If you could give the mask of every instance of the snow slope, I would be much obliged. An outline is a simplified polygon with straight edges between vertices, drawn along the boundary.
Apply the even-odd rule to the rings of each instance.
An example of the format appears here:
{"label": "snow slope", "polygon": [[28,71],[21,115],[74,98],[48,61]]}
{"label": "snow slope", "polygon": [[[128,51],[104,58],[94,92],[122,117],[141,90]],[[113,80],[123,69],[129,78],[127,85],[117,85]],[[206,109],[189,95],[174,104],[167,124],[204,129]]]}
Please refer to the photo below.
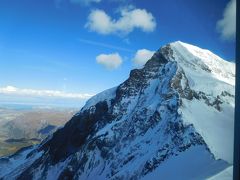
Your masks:
{"label": "snow slope", "polygon": [[221,112],[216,111],[218,110],[213,109],[209,112],[209,107],[203,102],[198,102],[195,100],[189,103],[186,99],[183,103],[185,105],[181,109],[182,114],[184,119],[187,124],[194,124],[194,126],[204,139],[211,151],[217,159],[223,159],[231,163],[233,162],[233,149],[234,131],[233,133],[234,125],[234,109],[230,106],[225,105],[225,106]]}
{"label": "snow slope", "polygon": [[[8,157],[4,157],[0,159],[1,169],[0,167],[0,172],[1,176],[4,176],[10,179],[12,179],[16,177],[21,171],[25,167],[30,165],[37,159],[42,156],[42,152],[37,153],[32,155],[27,158],[27,155],[35,150],[36,147],[33,146],[31,147],[20,150],[17,153],[12,156]],[[12,170],[14,169],[15,171],[13,172]]]}
{"label": "snow slope", "polygon": [[[201,147],[194,147],[184,152],[178,156],[170,159],[166,162],[161,165],[154,171],[146,176],[142,178],[143,180],[162,179],[172,180],[176,180],[176,176],[178,180],[200,180],[209,178],[213,174],[222,170],[227,165],[223,162],[219,163],[214,161],[207,151],[203,147],[199,146]],[[173,170],[174,168],[174,172],[173,174]],[[198,156],[195,155],[197,154]],[[184,166],[183,164],[184,161]]]}
{"label": "snow slope", "polygon": [[[198,47],[178,41],[172,44],[173,54],[174,59],[179,63],[179,68],[182,68],[185,73],[189,83],[190,88],[194,90],[203,92],[211,98],[219,96],[223,102],[221,112],[215,109],[211,109],[203,100],[191,100],[183,99],[183,104],[179,111],[182,113],[184,121],[189,124],[193,124],[196,129],[202,136],[217,159],[223,159],[231,163],[233,162],[233,151],[234,107],[235,64],[224,60],[214,54],[208,50],[202,49]],[[232,96],[225,97],[221,95],[223,91],[225,91],[232,95]]]}
{"label": "snow slope", "polygon": [[227,168],[223,171],[222,171],[216,175],[212,177],[208,178],[208,180],[232,180],[233,178],[233,166],[231,166]]}

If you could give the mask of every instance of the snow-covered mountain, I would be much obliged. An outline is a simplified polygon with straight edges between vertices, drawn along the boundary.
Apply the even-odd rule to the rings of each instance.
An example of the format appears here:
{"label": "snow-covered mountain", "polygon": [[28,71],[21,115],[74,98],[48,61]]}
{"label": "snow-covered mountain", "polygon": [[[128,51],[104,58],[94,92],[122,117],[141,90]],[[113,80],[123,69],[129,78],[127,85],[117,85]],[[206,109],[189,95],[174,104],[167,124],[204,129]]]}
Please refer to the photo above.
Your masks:
{"label": "snow-covered mountain", "polygon": [[62,128],[46,139],[39,145],[27,148],[11,156],[0,159],[0,176],[4,179],[77,179],[85,180],[124,179],[165,179],[169,180],[208,179],[219,179],[219,177],[231,178],[231,174],[233,158],[233,137],[235,64],[224,60],[209,51],[178,41],[161,47],[145,65],[142,69],[136,69],[132,70],[128,79],[117,87],[105,91],[91,98],[81,110]]}

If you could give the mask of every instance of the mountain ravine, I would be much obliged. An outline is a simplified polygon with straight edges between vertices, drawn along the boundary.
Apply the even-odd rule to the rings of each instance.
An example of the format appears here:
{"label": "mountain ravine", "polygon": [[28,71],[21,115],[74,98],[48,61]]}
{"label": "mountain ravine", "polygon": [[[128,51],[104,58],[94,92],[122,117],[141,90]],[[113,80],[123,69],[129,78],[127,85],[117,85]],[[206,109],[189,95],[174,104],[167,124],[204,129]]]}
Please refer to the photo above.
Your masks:
{"label": "mountain ravine", "polygon": [[135,69],[131,71],[128,79],[118,86],[100,93],[89,100],[83,108],[68,121],[64,127],[56,131],[53,135],[46,138],[41,144],[23,149],[11,156],[0,158],[0,179],[69,179],[92,180],[103,180],[108,179],[115,180],[162,179],[166,180],[215,179],[227,174],[226,178],[231,179],[233,142],[235,64],[224,60],[211,52],[183,42],[178,41],[161,47],[145,65],[142,69]]}

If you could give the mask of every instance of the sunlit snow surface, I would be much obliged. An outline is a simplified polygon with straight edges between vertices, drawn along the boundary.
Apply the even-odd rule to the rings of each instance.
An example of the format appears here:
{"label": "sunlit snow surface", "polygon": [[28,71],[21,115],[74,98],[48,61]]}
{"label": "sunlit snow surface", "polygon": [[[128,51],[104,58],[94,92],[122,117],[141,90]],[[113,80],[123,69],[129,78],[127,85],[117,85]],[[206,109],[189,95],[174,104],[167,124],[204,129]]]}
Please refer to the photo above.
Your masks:
{"label": "sunlit snow surface", "polygon": [[[217,79],[231,85],[235,85],[235,63],[230,62],[224,60],[210,51],[205,49],[202,49],[196,46],[191,45],[180,41],[178,41],[170,44],[173,50],[175,59],[179,64],[181,66],[186,70],[188,69],[188,71],[186,71],[191,73],[189,74],[187,73],[190,77],[193,73],[196,77],[193,78],[197,78],[201,76],[196,76],[198,73],[198,75],[207,76],[212,76],[215,80]],[[206,66],[212,71],[205,74],[202,68],[206,67]],[[201,81],[197,81],[196,85],[200,85]],[[210,80],[210,77],[207,78]],[[205,85],[207,84],[203,84],[201,85]]]}
{"label": "sunlit snow surface", "polygon": [[[235,64],[224,60],[209,51],[178,41],[171,45],[174,51],[174,59],[178,62],[180,67],[184,69],[185,74],[190,82],[191,89],[204,92],[210,96],[214,96],[217,97],[224,90],[233,95],[235,94],[234,90],[235,78]],[[220,158],[232,163],[233,159],[233,139],[234,131],[233,133],[234,125],[234,97],[225,97],[225,101],[222,105],[222,111],[219,111],[206,105],[203,101],[195,100],[189,101],[183,98],[183,105],[180,110],[183,116],[183,120],[187,123],[195,124],[193,125],[202,136],[217,159]],[[210,72],[200,68],[204,66],[212,71]],[[192,63],[192,67],[188,65]]]}
{"label": "sunlit snow surface", "polygon": [[101,101],[107,100],[107,101],[109,105],[109,100],[113,98],[114,98],[116,89],[117,89],[117,87],[113,87],[113,88],[108,89],[94,96],[88,100],[82,110],[82,111],[87,109]]}

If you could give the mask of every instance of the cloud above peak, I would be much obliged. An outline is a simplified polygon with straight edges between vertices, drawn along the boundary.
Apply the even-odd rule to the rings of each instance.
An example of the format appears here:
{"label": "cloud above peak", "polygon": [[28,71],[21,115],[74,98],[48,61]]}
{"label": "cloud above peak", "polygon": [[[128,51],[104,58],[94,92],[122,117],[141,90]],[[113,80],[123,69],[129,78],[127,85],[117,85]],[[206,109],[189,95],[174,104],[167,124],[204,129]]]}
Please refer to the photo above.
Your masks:
{"label": "cloud above peak", "polygon": [[88,17],[88,20],[85,26],[87,28],[91,31],[106,35],[109,34],[120,34],[124,35],[128,34],[134,30],[136,28],[141,30],[144,32],[151,32],[155,30],[156,26],[156,21],[154,17],[151,13],[146,11],[145,9],[123,8],[120,12],[120,16],[117,20],[108,15],[105,11],[97,9],[96,10],[92,10]]}
{"label": "cloud above peak", "polygon": [[152,57],[155,52],[156,51],[152,51],[145,49],[141,49],[137,51],[133,59],[133,62],[135,66],[140,67],[144,65],[145,65],[146,62]]}
{"label": "cloud above peak", "polygon": [[120,55],[117,53],[114,53],[110,54],[101,54],[96,57],[96,61],[97,63],[102,65],[106,68],[110,70],[113,70],[119,68],[122,63],[122,59]]}
{"label": "cloud above peak", "polygon": [[231,0],[226,6],[223,13],[223,18],[217,22],[217,29],[221,34],[221,38],[225,40],[231,40],[235,38],[236,34],[236,0]]}

